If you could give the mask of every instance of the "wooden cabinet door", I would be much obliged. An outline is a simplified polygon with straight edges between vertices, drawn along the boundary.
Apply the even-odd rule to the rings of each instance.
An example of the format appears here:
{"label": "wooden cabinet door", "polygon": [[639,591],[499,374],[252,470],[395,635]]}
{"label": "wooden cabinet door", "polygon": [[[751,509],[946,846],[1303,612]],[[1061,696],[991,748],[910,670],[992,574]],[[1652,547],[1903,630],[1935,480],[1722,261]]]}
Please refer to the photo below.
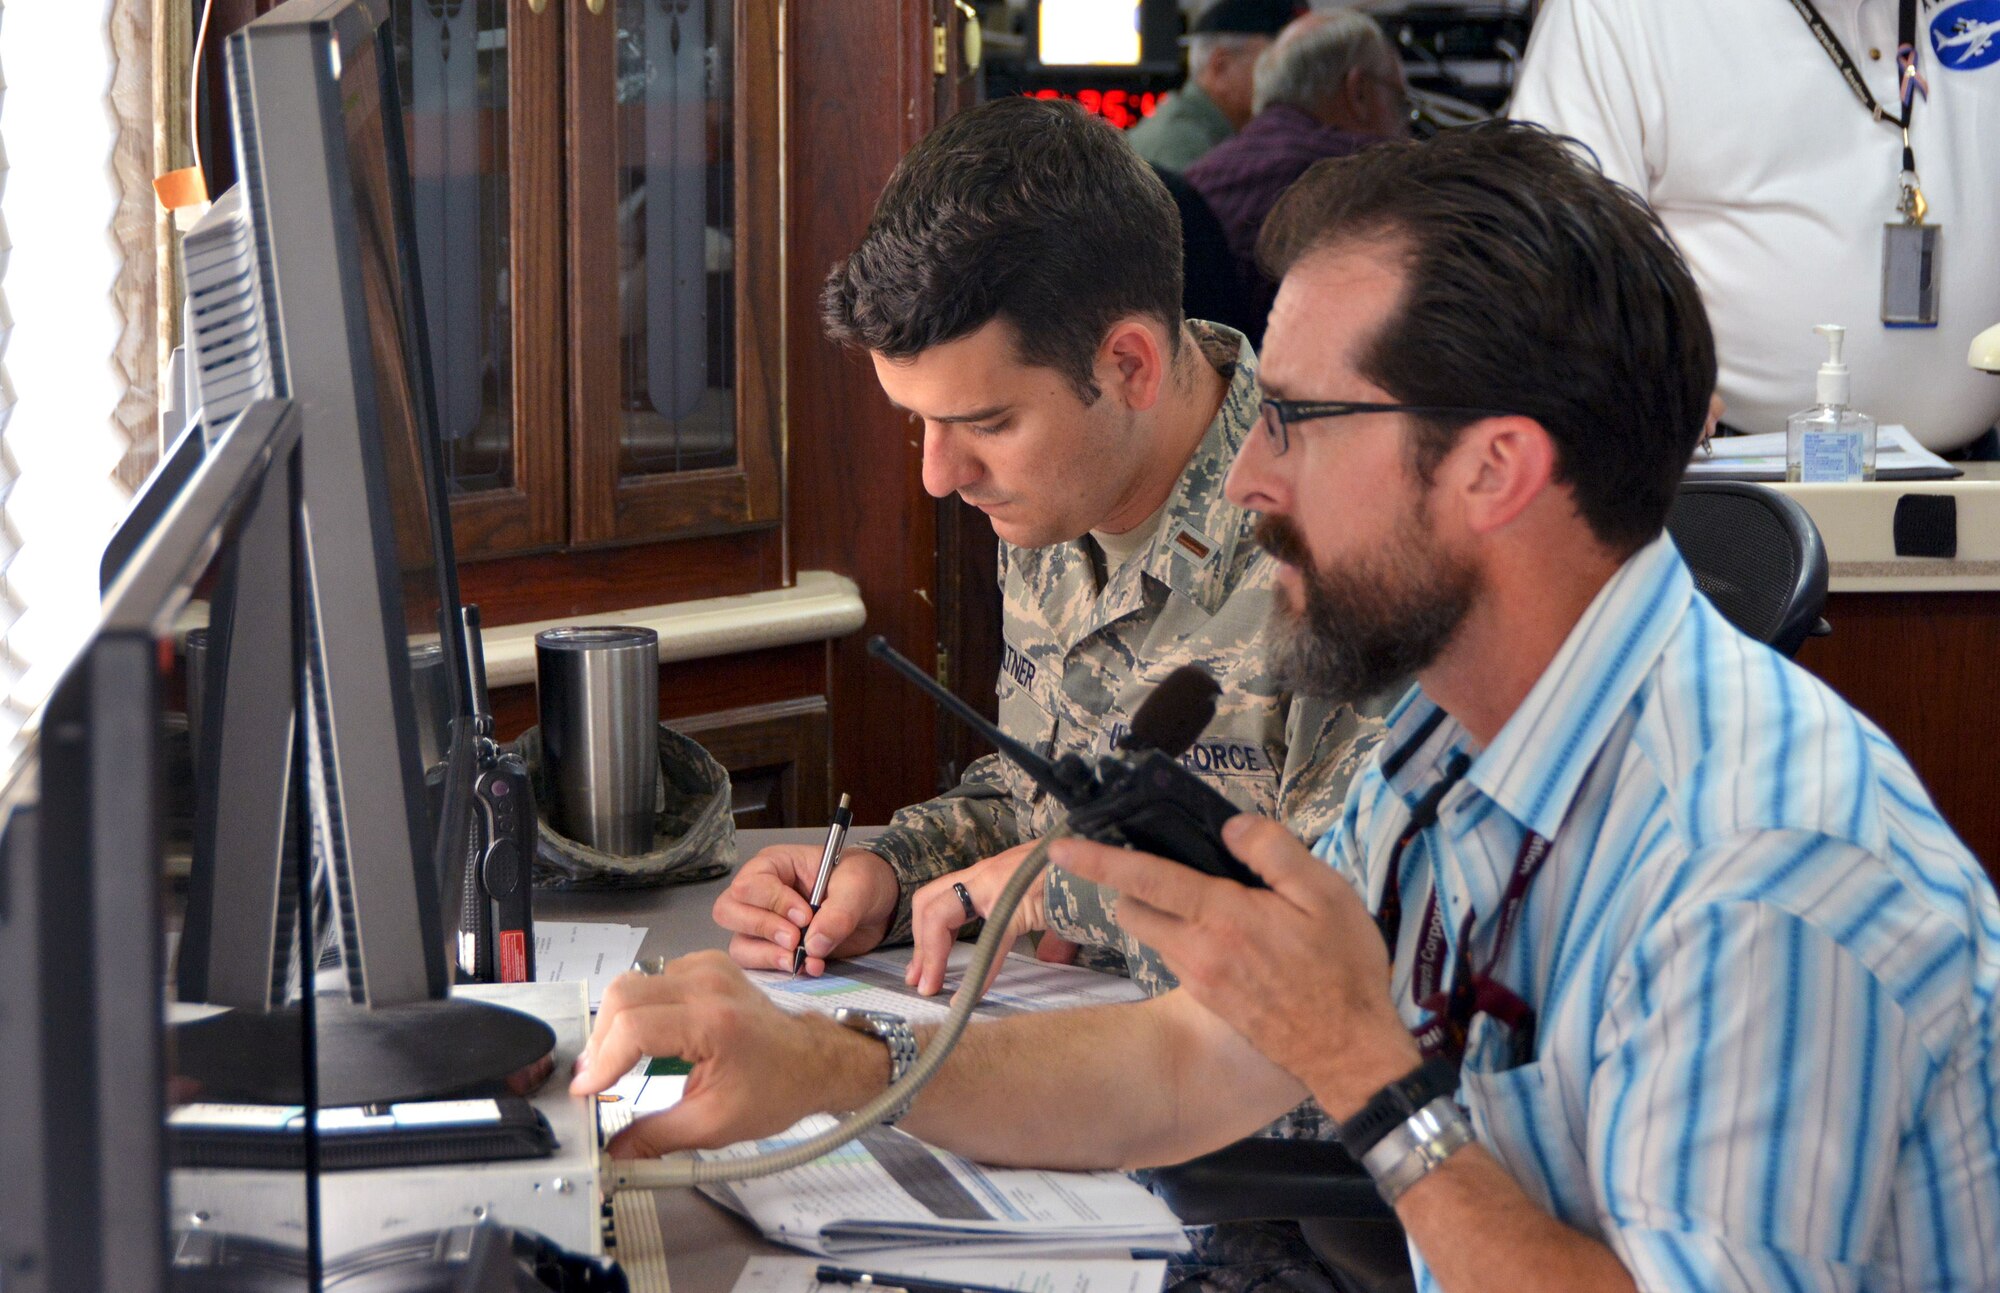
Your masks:
{"label": "wooden cabinet door", "polygon": [[412,184],[412,219],[425,300],[437,420],[451,493],[455,542],[464,559],[555,547],[566,539],[565,378],[562,245],[561,18],[558,7],[528,0],[395,0],[392,13]]}
{"label": "wooden cabinet door", "polygon": [[569,539],[574,547],[777,525],[780,520],[779,448],[783,417],[781,68],[777,0],[564,0],[567,33],[566,86],[571,454]]}

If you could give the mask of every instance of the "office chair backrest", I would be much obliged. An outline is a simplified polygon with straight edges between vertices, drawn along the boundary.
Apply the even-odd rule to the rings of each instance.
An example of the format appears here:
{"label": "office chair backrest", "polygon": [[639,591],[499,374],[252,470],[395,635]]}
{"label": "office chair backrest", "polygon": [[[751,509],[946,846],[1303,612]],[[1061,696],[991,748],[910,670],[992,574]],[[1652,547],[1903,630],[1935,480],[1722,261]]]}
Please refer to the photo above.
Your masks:
{"label": "office chair backrest", "polygon": [[1814,631],[1827,598],[1828,565],[1824,547],[1814,523],[1801,505],[1781,492],[1746,482],[1704,481],[1683,483],[1666,525],[1691,570],[1696,584],[1721,614],[1745,634],[1766,643],[1789,658]]}

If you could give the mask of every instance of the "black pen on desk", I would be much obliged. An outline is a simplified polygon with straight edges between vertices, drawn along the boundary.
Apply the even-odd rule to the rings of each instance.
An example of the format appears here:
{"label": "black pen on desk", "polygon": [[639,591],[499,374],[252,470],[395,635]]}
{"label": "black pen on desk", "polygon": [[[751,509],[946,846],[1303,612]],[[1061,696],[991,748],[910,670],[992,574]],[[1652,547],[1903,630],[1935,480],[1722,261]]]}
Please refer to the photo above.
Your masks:
{"label": "black pen on desk", "polygon": [[1015,1293],[1011,1289],[994,1286],[945,1281],[836,1267],[822,1264],[816,1268],[815,1278],[818,1283],[890,1290],[901,1290],[905,1293]]}
{"label": "black pen on desk", "polygon": [[[810,899],[811,912],[816,915],[822,905],[831,875],[844,844],[845,835],[851,822],[850,797],[843,793],[836,808]],[[794,950],[792,972],[795,976],[802,971],[806,959],[805,930],[799,931],[799,943]]]}

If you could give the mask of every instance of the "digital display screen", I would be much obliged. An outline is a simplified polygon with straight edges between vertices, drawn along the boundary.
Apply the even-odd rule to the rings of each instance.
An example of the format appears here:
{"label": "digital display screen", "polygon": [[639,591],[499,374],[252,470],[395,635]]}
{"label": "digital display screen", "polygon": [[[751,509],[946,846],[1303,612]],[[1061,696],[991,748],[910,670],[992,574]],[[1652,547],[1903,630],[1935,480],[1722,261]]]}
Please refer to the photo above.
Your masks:
{"label": "digital display screen", "polygon": [[1041,0],[1038,13],[1038,60],[1043,66],[1110,67],[1137,67],[1141,61],[1141,0]]}

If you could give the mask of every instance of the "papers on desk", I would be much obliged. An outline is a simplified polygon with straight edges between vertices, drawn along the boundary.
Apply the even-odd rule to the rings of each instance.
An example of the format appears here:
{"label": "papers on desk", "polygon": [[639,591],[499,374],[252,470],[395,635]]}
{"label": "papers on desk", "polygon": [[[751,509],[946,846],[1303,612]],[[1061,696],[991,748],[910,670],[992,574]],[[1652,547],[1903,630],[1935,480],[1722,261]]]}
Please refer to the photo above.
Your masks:
{"label": "papers on desk", "polygon": [[[780,1007],[792,1013],[830,1013],[841,1006],[894,1012],[914,1023],[937,1023],[948,1013],[952,988],[963,981],[974,948],[968,943],[956,943],[949,957],[945,991],[934,997],[922,997],[903,981],[912,951],[907,947],[833,962],[825,975],[817,978],[765,971],[750,972],[748,977]],[[1072,966],[1040,962],[1030,956],[1008,955],[999,976],[974,1012],[974,1019],[995,1019],[1028,1012],[1143,1000],[1145,992],[1128,979]]]}
{"label": "papers on desk", "polygon": [[[1165,1279],[1165,1260],[1100,1259],[940,1258],[913,1260],[900,1253],[869,1259],[866,1268],[872,1272],[1013,1289],[1028,1293],[1158,1293]],[[813,1276],[820,1263],[816,1258],[752,1258],[737,1280],[731,1293],[853,1293],[851,1286],[819,1283]]]}
{"label": "papers on desk", "polygon": [[[1689,480],[1715,479],[1778,482],[1786,480],[1786,433],[1779,432],[1750,435],[1712,437],[1710,453],[1697,452],[1685,473]],[[1878,427],[1877,480],[1949,479],[1963,473],[1918,443],[1904,425],[1889,424]]]}
{"label": "papers on desk", "polygon": [[[1188,1245],[1179,1221],[1164,1202],[1120,1172],[1084,1173],[986,1167],[928,1145],[896,1129],[877,1126],[848,1145],[804,1167],[750,1181],[701,1187],[703,1192],[751,1220],[768,1239],[828,1257],[897,1250],[908,1259],[917,1248],[960,1255],[1114,1249],[1181,1253]],[[777,1139],[702,1153],[704,1159],[735,1159],[787,1145],[833,1126],[832,1117],[808,1118]]]}
{"label": "papers on desk", "polygon": [[646,929],[622,924],[561,922],[537,920],[534,924],[537,981],[587,981],[590,1009],[596,1010],[611,979],[631,968],[647,933]]}

